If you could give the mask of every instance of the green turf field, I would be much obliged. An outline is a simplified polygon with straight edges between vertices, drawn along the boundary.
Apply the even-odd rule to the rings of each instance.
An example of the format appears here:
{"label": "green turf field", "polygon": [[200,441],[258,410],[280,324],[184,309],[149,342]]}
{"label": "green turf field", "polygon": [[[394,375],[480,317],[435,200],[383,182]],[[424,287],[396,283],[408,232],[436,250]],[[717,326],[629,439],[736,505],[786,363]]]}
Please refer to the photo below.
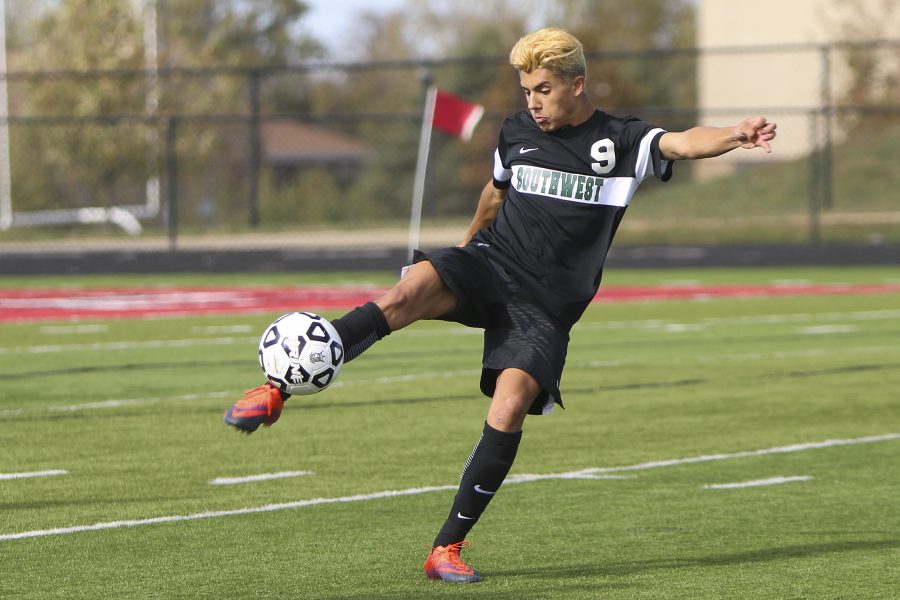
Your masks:
{"label": "green turf field", "polygon": [[[897,599],[900,586],[900,296],[879,294],[592,305],[573,334],[562,389],[567,409],[546,417],[530,417],[512,475],[470,536],[475,545],[463,554],[485,577],[481,584],[457,586],[425,580],[421,564],[450,504],[462,466],[479,434],[488,402],[477,393],[481,337],[459,326],[429,321],[396,333],[347,366],[333,388],[315,397],[291,399],[276,426],[245,437],[224,427],[220,417],[234,398],[261,379],[256,359],[256,337],[276,314],[0,324],[0,474],[65,471],[58,475],[0,480],[0,598],[257,598],[724,599]],[[816,282],[898,283],[897,269],[610,272],[607,284],[661,284],[691,280],[739,284],[804,279]],[[289,472],[293,477],[215,486],[214,479]],[[134,280],[100,278],[80,281],[86,285],[132,284]],[[47,285],[53,280],[7,280],[4,286]],[[196,284],[208,281],[196,276],[170,280]]]}

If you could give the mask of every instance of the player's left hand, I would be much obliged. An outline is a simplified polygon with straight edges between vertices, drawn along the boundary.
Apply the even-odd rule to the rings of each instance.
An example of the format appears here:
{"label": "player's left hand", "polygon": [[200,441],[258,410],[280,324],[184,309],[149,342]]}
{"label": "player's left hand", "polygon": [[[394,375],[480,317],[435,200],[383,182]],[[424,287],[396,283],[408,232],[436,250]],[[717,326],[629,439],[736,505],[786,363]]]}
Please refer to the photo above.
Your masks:
{"label": "player's left hand", "polygon": [[745,119],[734,128],[734,135],[736,140],[740,143],[740,147],[746,149],[751,149],[757,147],[762,147],[768,154],[772,151],[769,143],[776,135],[776,123],[768,122],[763,116],[756,116]]}

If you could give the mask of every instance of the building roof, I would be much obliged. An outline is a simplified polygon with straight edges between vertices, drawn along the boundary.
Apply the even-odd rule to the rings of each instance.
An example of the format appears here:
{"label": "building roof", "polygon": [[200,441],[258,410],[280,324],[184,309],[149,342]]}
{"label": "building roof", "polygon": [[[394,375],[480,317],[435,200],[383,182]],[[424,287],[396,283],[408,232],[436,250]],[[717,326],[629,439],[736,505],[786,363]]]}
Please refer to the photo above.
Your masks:
{"label": "building roof", "polygon": [[353,137],[326,127],[291,119],[264,120],[260,126],[263,150],[265,161],[283,166],[327,165],[340,164],[357,164],[367,161],[374,152],[367,144]]}

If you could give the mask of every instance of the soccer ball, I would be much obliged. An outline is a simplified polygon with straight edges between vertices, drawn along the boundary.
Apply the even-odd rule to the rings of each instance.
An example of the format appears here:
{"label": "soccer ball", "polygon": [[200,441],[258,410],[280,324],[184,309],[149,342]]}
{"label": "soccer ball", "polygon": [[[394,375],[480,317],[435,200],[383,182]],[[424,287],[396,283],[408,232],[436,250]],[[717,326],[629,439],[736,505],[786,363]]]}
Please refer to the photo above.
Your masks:
{"label": "soccer ball", "polygon": [[343,345],[337,332],[329,321],[317,314],[306,312],[292,312],[279,317],[264,331],[259,344],[259,363],[270,383],[289,395],[309,395],[323,390],[331,384],[337,376],[343,363],[344,353]]}

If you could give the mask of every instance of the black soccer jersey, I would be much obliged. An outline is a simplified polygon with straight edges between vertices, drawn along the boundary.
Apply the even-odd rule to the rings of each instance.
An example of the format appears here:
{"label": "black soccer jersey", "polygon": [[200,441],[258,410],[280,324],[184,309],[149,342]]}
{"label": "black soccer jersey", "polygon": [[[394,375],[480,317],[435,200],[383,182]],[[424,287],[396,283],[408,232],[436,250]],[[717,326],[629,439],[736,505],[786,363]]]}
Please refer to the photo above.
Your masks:
{"label": "black soccer jersey", "polygon": [[549,312],[570,328],[579,319],[599,287],[604,261],[624,212],[639,184],[651,173],[665,182],[671,177],[671,162],[660,157],[659,139],[665,131],[633,117],[618,118],[597,110],[585,123],[544,133],[526,110],[504,120],[495,157],[494,186],[508,189],[507,197],[492,224],[475,235],[473,241],[493,259],[510,271]]}

